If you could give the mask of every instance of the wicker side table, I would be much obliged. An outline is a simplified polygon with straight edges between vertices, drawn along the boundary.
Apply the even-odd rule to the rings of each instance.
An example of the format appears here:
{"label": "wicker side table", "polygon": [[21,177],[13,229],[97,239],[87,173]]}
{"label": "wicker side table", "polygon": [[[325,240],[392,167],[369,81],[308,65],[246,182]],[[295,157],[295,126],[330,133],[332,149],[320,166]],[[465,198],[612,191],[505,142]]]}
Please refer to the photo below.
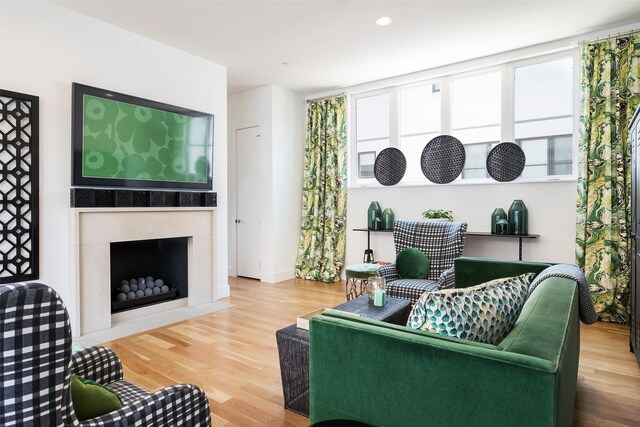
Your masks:
{"label": "wicker side table", "polygon": [[[294,324],[277,331],[276,336],[283,389],[284,401],[285,408],[305,416],[309,416],[309,331],[298,327]],[[335,307],[336,309],[358,314],[363,317],[400,325],[405,325],[411,310],[411,301],[397,298],[388,298],[385,307],[376,307],[368,302],[366,294]]]}
{"label": "wicker side table", "polygon": [[345,269],[346,280],[345,289],[345,294],[347,301],[354,299],[366,293],[367,282],[369,277],[375,276],[378,270],[382,265],[374,263],[364,263],[360,264],[356,264],[348,266]]}

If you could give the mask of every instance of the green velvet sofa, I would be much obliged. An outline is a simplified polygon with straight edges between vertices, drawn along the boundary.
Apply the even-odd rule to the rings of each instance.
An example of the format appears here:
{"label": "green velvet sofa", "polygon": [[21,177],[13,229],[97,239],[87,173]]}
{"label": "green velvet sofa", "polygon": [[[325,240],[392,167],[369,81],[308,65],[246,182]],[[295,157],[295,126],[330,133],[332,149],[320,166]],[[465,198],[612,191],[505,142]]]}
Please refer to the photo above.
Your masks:
{"label": "green velvet sofa", "polygon": [[[572,426],[576,390],[579,350],[578,290],[574,281],[562,278],[548,278],[542,282],[527,301],[515,326],[508,336],[497,346],[467,341],[333,312],[313,317],[310,322],[310,423],[339,419],[357,420],[375,426]],[[456,287],[468,287],[488,280],[530,272],[538,273],[551,264],[460,257],[455,263]]]}

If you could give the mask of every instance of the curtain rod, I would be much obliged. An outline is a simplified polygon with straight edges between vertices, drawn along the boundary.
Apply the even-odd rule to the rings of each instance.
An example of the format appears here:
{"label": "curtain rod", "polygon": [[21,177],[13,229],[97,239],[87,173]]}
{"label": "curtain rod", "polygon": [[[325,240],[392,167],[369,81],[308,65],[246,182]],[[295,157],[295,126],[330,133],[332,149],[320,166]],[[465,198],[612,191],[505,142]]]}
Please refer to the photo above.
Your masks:
{"label": "curtain rod", "polygon": [[341,96],[346,96],[346,94],[345,92],[341,92],[335,94],[324,96],[316,98],[307,98],[306,101],[320,101],[336,97]]}
{"label": "curtain rod", "polygon": [[598,37],[594,39],[584,40],[580,41],[580,44],[584,44],[597,42],[606,40],[612,38],[616,37],[614,38],[622,37],[635,34],[636,33],[640,33],[640,29],[635,29],[624,32],[614,34],[610,34],[606,36]]}

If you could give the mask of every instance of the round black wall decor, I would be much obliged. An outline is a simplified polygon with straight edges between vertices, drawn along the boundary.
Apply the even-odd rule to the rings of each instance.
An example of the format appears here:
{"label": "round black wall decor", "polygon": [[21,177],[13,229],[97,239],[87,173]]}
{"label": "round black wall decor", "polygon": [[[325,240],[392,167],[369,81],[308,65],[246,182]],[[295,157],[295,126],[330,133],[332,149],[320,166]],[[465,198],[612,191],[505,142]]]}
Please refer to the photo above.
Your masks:
{"label": "round black wall decor", "polygon": [[439,184],[444,184],[452,182],[460,175],[463,170],[466,159],[466,154],[463,144],[455,137],[448,135],[441,135],[434,138],[426,144],[423,150],[420,161],[422,172],[429,181]]}
{"label": "round black wall decor", "polygon": [[515,180],[520,175],[524,169],[526,161],[525,154],[520,146],[512,142],[504,142],[495,146],[489,153],[486,160],[486,167],[489,174],[494,180],[501,182],[507,182]]}
{"label": "round black wall decor", "polygon": [[406,159],[402,151],[394,147],[389,147],[382,150],[376,157],[374,167],[374,175],[378,182],[383,185],[388,186],[396,185],[404,176],[406,169]]}

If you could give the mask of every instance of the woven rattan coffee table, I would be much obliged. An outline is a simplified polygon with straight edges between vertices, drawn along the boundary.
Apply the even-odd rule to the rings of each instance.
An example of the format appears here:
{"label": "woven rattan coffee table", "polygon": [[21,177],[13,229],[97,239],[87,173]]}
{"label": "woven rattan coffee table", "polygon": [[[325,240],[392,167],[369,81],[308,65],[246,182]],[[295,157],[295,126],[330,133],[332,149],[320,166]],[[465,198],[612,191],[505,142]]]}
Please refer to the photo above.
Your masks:
{"label": "woven rattan coffee table", "polygon": [[[309,416],[309,331],[298,327],[294,324],[276,331],[276,336],[279,356],[284,398],[284,404],[285,408],[303,415]],[[388,298],[385,307],[376,307],[368,301],[366,294],[335,307],[335,309],[358,314],[363,317],[399,325],[405,325],[411,310],[411,304],[409,300],[394,298]]]}

